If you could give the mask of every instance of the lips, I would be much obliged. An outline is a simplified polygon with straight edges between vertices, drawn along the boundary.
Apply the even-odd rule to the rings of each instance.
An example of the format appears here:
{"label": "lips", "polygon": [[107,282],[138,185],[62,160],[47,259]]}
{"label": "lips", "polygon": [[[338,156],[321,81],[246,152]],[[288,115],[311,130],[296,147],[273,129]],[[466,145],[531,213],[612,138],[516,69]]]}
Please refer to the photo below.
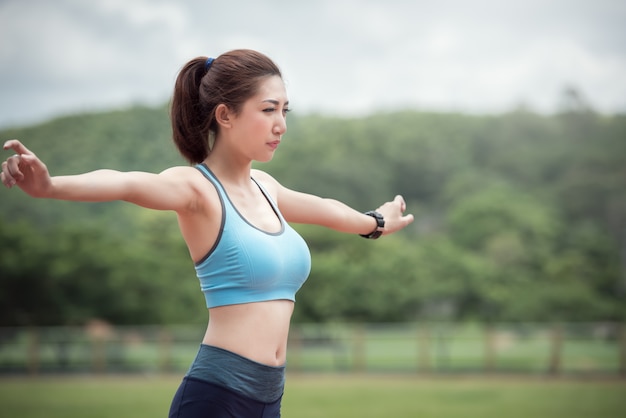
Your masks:
{"label": "lips", "polygon": [[280,141],[272,141],[274,142],[269,142],[268,145],[272,150],[275,150],[278,146],[280,143]]}

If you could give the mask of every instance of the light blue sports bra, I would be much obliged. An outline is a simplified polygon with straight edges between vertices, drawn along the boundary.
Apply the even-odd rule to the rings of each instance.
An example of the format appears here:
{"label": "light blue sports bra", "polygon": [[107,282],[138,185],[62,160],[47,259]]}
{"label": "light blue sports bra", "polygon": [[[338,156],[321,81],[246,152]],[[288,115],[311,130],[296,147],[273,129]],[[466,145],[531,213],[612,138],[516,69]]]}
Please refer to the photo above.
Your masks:
{"label": "light blue sports bra", "polygon": [[295,295],[309,275],[311,264],[310,253],[307,245],[300,235],[287,224],[270,196],[264,188],[254,180],[280,220],[282,227],[278,233],[271,233],[258,229],[247,221],[233,205],[221,183],[205,164],[195,165],[215,187],[218,192],[222,208],[222,217],[220,230],[215,243],[206,255],[194,265],[208,308],[229,305],[283,299],[295,301]]}

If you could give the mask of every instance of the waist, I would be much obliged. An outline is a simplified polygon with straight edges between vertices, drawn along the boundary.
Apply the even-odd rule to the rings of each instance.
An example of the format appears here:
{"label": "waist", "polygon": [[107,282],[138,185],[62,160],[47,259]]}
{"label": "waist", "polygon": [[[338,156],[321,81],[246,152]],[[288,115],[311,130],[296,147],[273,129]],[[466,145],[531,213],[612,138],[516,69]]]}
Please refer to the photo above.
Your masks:
{"label": "waist", "polygon": [[262,364],[222,348],[201,344],[198,352],[186,376],[221,386],[239,393],[247,397],[261,402],[270,403],[275,401],[281,397],[283,393],[285,380],[285,366],[274,367]]}
{"label": "waist", "polygon": [[272,366],[285,364],[286,358],[286,352],[290,321],[294,306],[293,302],[286,300],[273,301],[225,306],[209,309],[209,323],[202,343],[225,349],[261,363]]}

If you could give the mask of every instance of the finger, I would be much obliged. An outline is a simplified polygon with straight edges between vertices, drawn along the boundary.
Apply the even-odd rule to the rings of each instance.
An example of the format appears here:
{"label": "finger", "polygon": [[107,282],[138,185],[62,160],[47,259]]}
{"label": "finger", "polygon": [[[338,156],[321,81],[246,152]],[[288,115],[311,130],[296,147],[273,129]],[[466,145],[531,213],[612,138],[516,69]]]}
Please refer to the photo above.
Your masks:
{"label": "finger", "polygon": [[18,154],[25,154],[34,155],[30,150],[23,145],[20,141],[16,139],[12,139],[5,142],[3,146],[3,150],[7,150],[11,149]]}
{"label": "finger", "polygon": [[7,170],[12,177],[17,181],[21,180],[24,176],[19,166],[22,159],[17,153],[6,160],[7,166]]}
{"label": "finger", "polygon": [[403,213],[406,209],[406,204],[403,197],[400,195],[396,195],[394,199],[394,201],[400,205],[400,208]]}
{"label": "finger", "polygon": [[16,184],[15,180],[9,171],[7,162],[5,161],[3,162],[2,163],[2,173],[0,174],[2,183],[9,188]]}

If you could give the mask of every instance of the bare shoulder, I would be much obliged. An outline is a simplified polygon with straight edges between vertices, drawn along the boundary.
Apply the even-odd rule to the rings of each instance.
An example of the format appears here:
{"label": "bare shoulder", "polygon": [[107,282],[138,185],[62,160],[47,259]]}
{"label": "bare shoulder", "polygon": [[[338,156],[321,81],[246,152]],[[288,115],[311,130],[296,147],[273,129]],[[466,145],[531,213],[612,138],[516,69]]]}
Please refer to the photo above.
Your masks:
{"label": "bare shoulder", "polygon": [[251,172],[252,177],[257,181],[262,182],[263,186],[269,189],[277,189],[280,185],[276,179],[269,174],[261,170],[253,169]]}
{"label": "bare shoulder", "polygon": [[159,173],[159,176],[166,181],[178,184],[183,184],[194,185],[199,183],[203,181],[204,177],[201,172],[197,169],[193,167],[187,166],[175,166],[166,169]]}
{"label": "bare shoulder", "polygon": [[261,181],[266,181],[270,183],[277,183],[277,181],[269,174],[264,171],[257,169],[252,169],[251,172],[252,177],[256,180]]}
{"label": "bare shoulder", "polygon": [[190,177],[195,177],[194,173],[198,173],[198,170],[196,168],[188,166],[175,166],[166,169],[161,172],[160,175],[166,177],[184,178],[189,176]]}
{"label": "bare shoulder", "polygon": [[159,177],[166,183],[173,187],[180,193],[190,193],[189,197],[192,202],[196,202],[191,206],[197,209],[198,205],[207,206],[203,202],[216,200],[217,193],[211,182],[206,179],[199,169],[189,166],[175,166],[166,169],[159,173]]}
{"label": "bare shoulder", "polygon": [[176,166],[165,169],[158,174],[162,182],[169,185],[172,194],[180,196],[181,200],[187,202],[184,212],[190,213],[209,212],[216,210],[219,204],[219,197],[214,185],[204,177],[201,171],[194,167],[186,166]]}

